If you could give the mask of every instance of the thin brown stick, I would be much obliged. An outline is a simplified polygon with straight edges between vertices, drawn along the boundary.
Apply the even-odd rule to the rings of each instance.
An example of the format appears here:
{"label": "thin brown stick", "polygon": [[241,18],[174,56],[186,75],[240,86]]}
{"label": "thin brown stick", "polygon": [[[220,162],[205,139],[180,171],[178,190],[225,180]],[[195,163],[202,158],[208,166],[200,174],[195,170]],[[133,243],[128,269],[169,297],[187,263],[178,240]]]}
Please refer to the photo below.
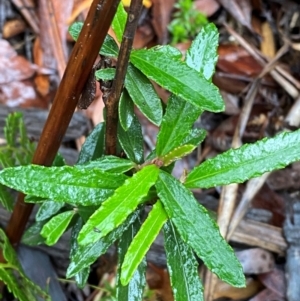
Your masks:
{"label": "thin brown stick", "polygon": [[122,41],[120,48],[120,52],[116,68],[116,73],[111,92],[106,102],[107,117],[106,118],[106,154],[112,155],[116,155],[117,136],[118,116],[118,105],[119,101],[122,91],[127,70],[129,60],[130,52],[131,51],[134,37],[138,22],[138,20],[142,7],[142,0],[132,0],[130,6]]}
{"label": "thin brown stick", "polygon": [[[72,52],[63,77],[55,97],[54,102],[45,125],[33,159],[33,163],[47,166],[51,165],[59,147],[75,109],[85,83],[88,77],[113,18],[120,0],[94,0],[91,7],[81,32]],[[24,203],[24,194],[19,194],[17,202],[7,228],[7,234],[10,241],[13,245],[18,245],[28,220],[28,218],[33,208],[33,204]]]}

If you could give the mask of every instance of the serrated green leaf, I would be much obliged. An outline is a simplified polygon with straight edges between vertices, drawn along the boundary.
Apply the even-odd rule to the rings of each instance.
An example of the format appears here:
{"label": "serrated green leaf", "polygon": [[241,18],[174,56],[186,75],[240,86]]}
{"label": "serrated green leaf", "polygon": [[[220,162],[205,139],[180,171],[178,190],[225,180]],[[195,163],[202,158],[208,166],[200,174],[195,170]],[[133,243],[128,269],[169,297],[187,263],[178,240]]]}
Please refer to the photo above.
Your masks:
{"label": "serrated green leaf", "polygon": [[57,201],[83,205],[95,205],[99,204],[113,194],[115,189],[122,185],[127,177],[122,174],[115,174],[106,172],[96,169],[85,168],[82,166],[45,167],[36,165],[30,165],[4,169],[0,173],[0,182],[5,185],[27,194],[50,199]]}
{"label": "serrated green leaf", "polygon": [[196,146],[191,144],[187,144],[189,145],[185,145],[179,146],[177,147],[167,154],[160,158],[162,161],[164,166],[168,166],[169,165],[175,161],[189,154],[194,150]]}
{"label": "serrated green leaf", "polygon": [[78,38],[83,26],[83,22],[73,22],[75,23],[71,24],[68,30],[69,33],[74,40],[77,41]]}
{"label": "serrated green leaf", "polygon": [[[117,44],[111,36],[107,34],[104,41],[102,46],[100,50],[100,54],[109,57],[117,57],[119,49]],[[77,41],[78,38],[83,26],[83,22],[75,22],[70,26],[68,31],[74,40]]]}
{"label": "serrated green leaf", "polygon": [[251,178],[260,176],[264,173],[277,169],[280,169],[295,161],[300,160],[300,154],[299,150],[300,146],[300,130],[289,133],[288,132],[282,133],[272,138],[266,138],[255,143],[251,144],[247,144],[237,149],[232,149],[219,155],[212,159],[206,161],[197,167],[194,168],[188,175],[185,183],[186,187],[193,188],[206,188],[216,186],[226,185],[232,183],[241,183]]}
{"label": "serrated green leaf", "polygon": [[116,69],[114,68],[106,68],[104,69],[100,69],[95,72],[95,76],[98,81],[100,80],[107,81],[113,80],[115,76]]}
{"label": "serrated green leaf", "polygon": [[118,57],[119,53],[119,48],[117,44],[113,38],[108,33],[105,38],[104,42],[101,48],[99,53],[104,56],[112,58],[117,57]]}
{"label": "serrated green leaf", "polygon": [[129,159],[134,162],[139,164],[143,162],[144,158],[144,151],[143,138],[142,129],[138,118],[134,115],[130,126],[127,131],[124,130],[120,124],[119,123],[118,130],[118,139],[120,143],[121,146]]}
{"label": "serrated green leaf", "polygon": [[104,156],[100,158],[93,161],[89,161],[89,162],[83,165],[78,165],[79,169],[80,167],[89,168],[97,168],[102,170],[106,172],[115,173],[123,173],[135,167],[135,163],[127,159],[117,157],[113,156]]}
{"label": "serrated green leaf", "polygon": [[19,124],[21,119],[22,121],[22,113],[16,112],[8,115],[6,119],[6,124],[4,128],[4,135],[8,146],[13,147],[17,146],[17,136],[19,132]]}
{"label": "serrated green leaf", "polygon": [[112,28],[115,34],[118,41],[119,42],[121,43],[125,26],[127,18],[127,14],[124,8],[122,3],[120,1],[119,7],[118,5],[117,11],[113,20],[112,24]]}
{"label": "serrated green leaf", "polygon": [[47,200],[42,203],[37,213],[36,214],[35,218],[37,222],[42,221],[49,218],[57,213],[65,204],[61,202],[56,202],[51,200]]}
{"label": "serrated green leaf", "polygon": [[5,209],[11,212],[13,211],[13,206],[14,200],[11,194],[8,190],[4,185],[0,184],[0,201],[1,205],[3,205]]}
{"label": "serrated green leaf", "polygon": [[192,127],[194,123],[198,118],[202,112],[202,110],[174,95],[172,95],[168,101],[166,112],[163,118],[159,133],[157,137],[156,152],[157,156],[163,156],[167,154],[175,148],[181,145],[183,141],[189,134]]}
{"label": "serrated green leaf", "polygon": [[195,129],[190,130],[190,131],[186,137],[184,139],[182,143],[183,144],[191,144],[195,146],[197,146],[205,139],[206,135],[206,131],[202,129],[195,128]]}
{"label": "serrated green leaf", "polygon": [[26,230],[23,235],[22,238],[21,242],[27,245],[31,246],[35,246],[40,245],[45,243],[45,238],[40,235],[40,233],[44,225],[47,223],[48,219],[40,222],[36,222],[27,229]]}
{"label": "serrated green leaf", "polygon": [[130,58],[131,62],[150,79],[155,81],[164,88],[187,101],[204,110],[207,110],[213,112],[220,112],[224,110],[224,103],[217,87],[207,80],[205,79],[203,75],[188,66],[181,59],[169,55],[168,51],[165,50],[165,47],[161,47],[148,50],[141,49],[132,52]]}
{"label": "serrated green leaf", "polygon": [[124,89],[119,102],[119,109],[118,111],[120,124],[125,131],[127,131],[131,124],[133,120],[134,116],[134,106],[133,102],[128,93],[125,89]]}
{"label": "serrated green leaf", "polygon": [[212,77],[215,71],[215,66],[217,62],[218,58],[217,49],[218,47],[219,35],[218,31],[216,27],[213,23],[209,23],[201,29],[200,33],[197,36],[193,41],[190,47],[187,52],[186,57],[186,62],[188,66],[194,69],[202,74],[207,80],[211,80]]}
{"label": "serrated green leaf", "polygon": [[2,249],[2,253],[5,260],[10,264],[14,266],[15,266],[16,269],[22,270],[21,266],[18,260],[17,255],[15,251],[11,245],[6,235],[2,229],[0,229],[0,248]]}
{"label": "serrated green leaf", "polygon": [[45,224],[42,229],[41,234],[45,239],[46,237],[46,241],[45,241],[47,245],[52,245],[56,243],[61,236],[65,231],[72,219],[75,213],[75,211],[71,210],[73,211],[67,211],[56,215]]}
{"label": "serrated green leaf", "polygon": [[151,186],[153,186],[158,176],[159,170],[155,165],[148,165],[128,179],[122,186],[118,188],[112,196],[104,202],[100,208],[94,213],[83,227],[79,234],[78,240],[79,244],[84,245],[95,242],[109,233],[114,229],[124,222],[128,215],[130,215],[147,195]]}
{"label": "serrated green leaf", "polygon": [[129,247],[122,264],[121,271],[121,276],[120,278],[122,285],[127,285],[136,270],[138,266],[141,262],[149,249],[151,245],[159,233],[163,225],[167,220],[168,218],[164,209],[159,199],[153,207],[144,223],[142,224],[141,228],[137,234],[133,239]]}
{"label": "serrated green leaf", "polygon": [[38,299],[36,299],[30,300],[26,294],[19,286],[18,280],[16,278],[12,270],[4,269],[0,268],[0,279],[5,283],[7,287],[9,292],[13,293],[16,298],[21,301],[34,301]]}
{"label": "serrated green leaf", "polygon": [[12,150],[5,149],[7,150],[1,150],[0,155],[0,165],[2,168],[6,168],[15,166],[15,159],[14,161]]}
{"label": "serrated green leaf", "polygon": [[125,255],[127,251],[132,240],[141,226],[143,218],[139,217],[128,228],[123,234],[118,244],[118,260],[117,281],[117,285],[116,296],[118,301],[138,301],[142,300],[143,295],[143,291],[146,283],[145,274],[146,263],[146,259],[144,258],[134,273],[128,285],[124,286],[120,283],[121,266]]}
{"label": "serrated green leaf", "polygon": [[168,221],[164,226],[164,236],[168,270],[170,275],[171,285],[173,292],[175,301],[179,301],[183,300],[188,301],[203,301],[203,287],[200,281],[198,273],[198,264],[195,258],[193,251],[181,238],[171,221]]}
{"label": "serrated green leaf", "polygon": [[[128,217],[126,221],[106,236],[95,242],[84,246],[78,245],[77,240],[78,235],[72,231],[72,240],[70,256],[71,260],[66,274],[68,279],[76,274],[81,270],[87,268],[99,258],[103,254],[104,254],[113,243],[121,237],[124,232],[137,218],[140,213],[140,210],[138,210]],[[76,231],[80,232],[81,227]]]}
{"label": "serrated green leaf", "polygon": [[104,155],[105,133],[105,123],[99,123],[93,130],[90,134],[86,139],[83,145],[78,158],[77,164],[81,164],[86,163],[91,160],[94,160],[103,156]]}
{"label": "serrated green leaf", "polygon": [[162,118],[162,106],[161,101],[156,92],[153,86],[146,76],[131,64],[129,63],[125,80],[125,87],[136,106],[137,106],[147,119],[148,119],[153,123],[158,126],[160,125]]}
{"label": "serrated green leaf", "polygon": [[245,279],[242,267],[231,248],[222,237],[220,233],[217,225],[209,216],[206,209],[197,202],[192,193],[173,177],[165,172],[161,171],[156,184],[158,195],[161,200],[168,215],[176,227],[183,241],[188,244],[203,261],[209,269],[224,281],[234,286],[239,287],[245,286]]}

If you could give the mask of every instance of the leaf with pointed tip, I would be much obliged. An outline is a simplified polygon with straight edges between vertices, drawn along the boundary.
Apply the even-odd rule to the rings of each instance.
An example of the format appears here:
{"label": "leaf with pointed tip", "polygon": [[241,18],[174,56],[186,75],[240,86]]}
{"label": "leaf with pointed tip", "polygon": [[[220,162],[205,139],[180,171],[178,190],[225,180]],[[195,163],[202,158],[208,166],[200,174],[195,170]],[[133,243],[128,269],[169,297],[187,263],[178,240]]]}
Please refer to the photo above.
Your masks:
{"label": "leaf with pointed tip", "polygon": [[83,165],[78,165],[79,169],[80,167],[89,168],[97,168],[102,170],[106,172],[115,173],[123,173],[133,168],[136,164],[133,162],[127,159],[121,158],[114,156],[104,156],[100,158],[93,161],[89,161],[89,162]]}
{"label": "leaf with pointed tip", "polygon": [[75,211],[71,210],[73,211],[67,211],[56,215],[45,224],[42,229],[41,234],[45,239],[46,237],[46,241],[45,241],[47,245],[52,245],[56,243],[63,233],[64,233],[72,219],[75,213]]}
{"label": "leaf with pointed tip", "polygon": [[[135,174],[124,183],[123,186],[119,187],[112,196],[105,201],[98,210],[94,213],[83,227],[79,234],[78,240],[79,244],[84,245],[95,242],[109,233],[114,229],[124,222],[128,215],[132,213],[148,194],[150,188],[155,184],[159,171],[156,165],[148,165]],[[97,232],[94,230],[97,229]]]}
{"label": "leaf with pointed tip", "polygon": [[277,169],[280,169],[295,161],[300,160],[300,154],[299,150],[300,146],[300,130],[292,132],[285,132],[278,135],[273,138],[266,138],[255,143],[251,144],[247,144],[237,149],[232,149],[219,155],[212,159],[206,161],[192,170],[188,175],[186,179],[185,186],[191,188],[207,188],[217,186],[226,185],[232,183],[241,183],[251,178],[260,176],[264,173]]}
{"label": "leaf with pointed tip", "polygon": [[168,101],[166,112],[163,118],[161,125],[160,130],[157,137],[156,152],[157,156],[163,156],[167,154],[175,148],[181,145],[183,141],[189,134],[192,127],[194,123],[201,114],[202,110],[172,94]]}
{"label": "leaf with pointed tip", "polygon": [[170,275],[171,284],[174,296],[175,301],[185,300],[188,301],[203,301],[203,289],[198,273],[198,264],[195,258],[193,251],[181,238],[171,221],[168,221],[164,226],[164,236],[168,270]]}
{"label": "leaf with pointed tip", "polygon": [[118,5],[117,11],[113,20],[112,24],[112,28],[117,38],[118,42],[120,42],[121,43],[125,26],[127,18],[127,14],[124,8],[122,3],[120,1],[119,7]]}
{"label": "leaf with pointed tip", "polygon": [[99,123],[93,130],[90,134],[86,139],[83,145],[79,155],[79,160],[78,158],[77,164],[81,164],[86,163],[91,160],[94,160],[103,156],[104,154],[104,150],[105,128],[105,123]]}
{"label": "leaf with pointed tip", "polygon": [[162,106],[161,101],[156,92],[153,86],[146,76],[131,64],[129,63],[125,80],[125,87],[136,106],[137,106],[147,119],[148,119],[153,123],[158,126],[160,125],[162,118]]}
{"label": "leaf with pointed tip", "polygon": [[245,279],[242,267],[231,248],[222,237],[216,224],[209,216],[206,209],[198,203],[191,192],[172,176],[162,171],[160,171],[156,186],[158,195],[162,202],[169,217],[174,224],[184,242],[188,244],[204,262],[209,269],[224,281],[234,286],[239,287],[245,286]]}
{"label": "leaf with pointed tip", "polygon": [[119,116],[119,120],[122,127],[126,132],[129,128],[133,120],[134,116],[134,104],[131,98],[126,90],[124,89],[119,102],[119,111],[118,109]]}
{"label": "leaf with pointed tip", "polygon": [[48,198],[57,201],[83,205],[95,205],[99,204],[113,194],[116,188],[122,185],[127,177],[122,174],[117,174],[105,172],[98,169],[85,168],[82,166],[47,167],[35,165],[30,165],[4,169],[0,173],[0,182],[5,185],[30,195],[35,195],[39,197]]}
{"label": "leaf with pointed tip", "polygon": [[195,128],[195,129],[190,130],[190,131],[186,137],[184,139],[182,143],[183,144],[191,144],[195,146],[197,146],[205,139],[206,135],[206,131],[202,129]]}
{"label": "leaf with pointed tip", "polygon": [[56,202],[51,200],[47,200],[42,203],[37,213],[36,214],[35,218],[37,222],[42,221],[49,218],[57,213],[65,204],[61,202]]}
{"label": "leaf with pointed tip", "polygon": [[[76,235],[76,244],[73,242],[74,247],[72,248],[71,261],[67,270],[66,274],[68,278],[72,277],[79,272],[79,271],[88,267],[96,261],[101,255],[105,253],[112,244],[121,237],[124,232],[137,218],[140,213],[140,210],[139,210],[130,215],[125,222],[108,234],[97,241],[83,246],[78,244]],[[80,230],[79,228],[78,232],[79,234]],[[72,237],[73,240],[73,234]]]}
{"label": "leaf with pointed tip", "polygon": [[197,36],[193,41],[191,45],[186,54],[186,64],[190,67],[201,73],[207,80],[211,80],[212,77],[215,71],[215,66],[217,62],[218,58],[217,50],[218,46],[219,39],[219,35],[218,31],[216,27],[213,23],[209,23],[201,29],[200,33]]}
{"label": "leaf with pointed tip", "polygon": [[143,293],[146,282],[145,275],[146,261],[145,257],[144,257],[134,273],[128,285],[124,286],[121,284],[120,277],[121,271],[121,267],[123,260],[132,240],[141,226],[142,222],[142,218],[139,216],[128,228],[123,234],[120,239],[118,243],[118,260],[117,281],[116,296],[118,301],[129,301],[127,300],[135,301],[139,301],[143,299]]}
{"label": "leaf with pointed tip", "polygon": [[[111,57],[117,57],[118,55],[119,49],[117,44],[113,38],[109,35],[107,34],[105,38],[104,42],[100,50],[100,54],[104,56]],[[83,26],[83,22],[75,22],[70,26],[68,31],[74,40],[77,41],[79,35],[81,31]]]}
{"label": "leaf with pointed tip", "polygon": [[95,76],[98,81],[101,80],[106,81],[110,81],[114,79],[116,70],[115,68],[103,68],[105,69],[100,69],[95,72]]}
{"label": "leaf with pointed tip", "polygon": [[81,270],[76,274],[74,275],[74,279],[76,283],[77,286],[82,289],[86,286],[90,272],[90,268],[88,267]]}
{"label": "leaf with pointed tip", "polygon": [[156,82],[164,88],[187,101],[204,110],[215,112],[220,112],[224,110],[224,103],[217,87],[207,80],[203,75],[191,68],[179,58],[170,55],[169,49],[163,46],[145,50],[144,49],[132,51],[130,58],[131,62],[150,79]]}
{"label": "leaf with pointed tip", "polygon": [[179,159],[189,154],[194,150],[196,146],[191,144],[187,144],[189,145],[185,145],[179,146],[177,147],[167,154],[160,158],[163,162],[163,165],[166,166],[170,165],[170,164]]}
{"label": "leaf with pointed tip", "polygon": [[138,118],[134,115],[130,126],[127,131],[124,130],[120,124],[119,123],[118,130],[118,138],[121,145],[128,158],[132,161],[139,164],[143,162],[144,158],[144,151],[143,138],[142,129]]}
{"label": "leaf with pointed tip", "polygon": [[159,199],[153,207],[145,221],[142,225],[139,231],[132,241],[128,249],[121,267],[121,274],[120,278],[122,285],[127,285],[134,273],[146,254],[150,247],[153,242],[159,233],[163,225],[167,220],[168,218],[164,209]]}

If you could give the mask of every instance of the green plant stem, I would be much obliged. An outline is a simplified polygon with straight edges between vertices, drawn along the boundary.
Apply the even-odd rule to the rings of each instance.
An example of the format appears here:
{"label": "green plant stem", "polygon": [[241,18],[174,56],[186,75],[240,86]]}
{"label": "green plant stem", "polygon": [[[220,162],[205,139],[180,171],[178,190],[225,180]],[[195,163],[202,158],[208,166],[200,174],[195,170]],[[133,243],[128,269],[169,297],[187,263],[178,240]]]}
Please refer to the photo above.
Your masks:
{"label": "green plant stem", "polygon": [[119,101],[122,91],[125,79],[130,54],[132,47],[134,37],[138,22],[138,20],[142,7],[142,0],[132,0],[130,6],[126,24],[120,49],[120,53],[118,59],[115,78],[113,82],[112,89],[110,94],[105,105],[106,105],[107,114],[106,121],[106,155],[116,155],[117,136],[118,118],[118,105]]}

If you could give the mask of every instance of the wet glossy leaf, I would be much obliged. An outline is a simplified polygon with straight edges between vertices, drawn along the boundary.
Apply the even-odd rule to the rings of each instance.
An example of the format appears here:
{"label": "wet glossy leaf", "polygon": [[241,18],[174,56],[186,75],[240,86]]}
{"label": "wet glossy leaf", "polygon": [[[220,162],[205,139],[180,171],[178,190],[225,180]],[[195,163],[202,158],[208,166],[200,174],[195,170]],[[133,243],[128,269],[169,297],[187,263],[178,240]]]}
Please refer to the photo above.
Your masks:
{"label": "wet glossy leaf", "polygon": [[150,247],[153,242],[159,233],[163,225],[167,220],[168,218],[164,209],[159,199],[153,207],[145,221],[142,225],[139,231],[132,241],[128,249],[121,267],[121,276],[120,278],[122,285],[127,285],[134,273],[146,254]]}
{"label": "wet glossy leaf", "polygon": [[57,202],[50,200],[46,201],[44,201],[41,205],[35,217],[36,221],[42,221],[56,214],[65,204],[61,202]]}
{"label": "wet glossy leaf", "polygon": [[89,267],[81,270],[76,274],[74,275],[74,279],[78,287],[82,289],[86,286],[90,272],[90,268]]}
{"label": "wet glossy leaf", "polygon": [[109,81],[114,79],[115,75],[116,68],[106,68],[105,69],[101,69],[96,71],[95,74],[96,79],[99,80]]}
{"label": "wet glossy leaf", "polygon": [[133,168],[136,164],[130,160],[117,157],[113,156],[104,156],[100,158],[93,161],[89,161],[89,162],[83,165],[78,165],[79,169],[80,167],[89,168],[97,168],[107,172],[114,173],[123,173]]}
{"label": "wet glossy leaf", "polygon": [[146,284],[145,273],[146,264],[146,260],[144,257],[137,268],[127,286],[123,286],[121,283],[120,278],[121,271],[121,267],[123,260],[132,240],[136,234],[140,227],[142,223],[140,216],[138,217],[133,224],[131,224],[121,237],[118,244],[118,260],[117,283],[117,287],[116,296],[118,301],[138,301],[142,300],[143,295],[143,291]]}
{"label": "wet glossy leaf", "polygon": [[133,101],[143,114],[152,122],[156,125],[159,126],[161,122],[162,118],[162,106],[161,101],[156,92],[153,86],[146,76],[131,64],[129,63],[125,80],[125,87]]}
{"label": "wet glossy leaf", "polygon": [[79,235],[78,240],[79,244],[84,245],[95,242],[109,233],[114,229],[124,222],[128,215],[130,215],[147,195],[151,186],[153,186],[157,178],[159,170],[155,165],[148,165],[141,170],[125,181],[124,185],[117,189],[113,195],[103,203],[101,207],[94,213],[83,227]]}
{"label": "wet glossy leaf", "polygon": [[295,161],[300,160],[300,152],[298,151],[300,147],[300,130],[289,133],[282,133],[273,138],[266,138],[257,142],[258,143],[244,145],[240,148],[230,150],[215,157],[194,168],[190,174],[188,175],[185,183],[186,187],[195,188],[206,188],[216,186],[226,185],[232,183],[241,183],[251,178],[259,176],[266,172],[282,168]]}
{"label": "wet glossy leaf", "polygon": [[40,222],[36,222],[27,229],[26,230],[23,235],[21,240],[22,242],[23,243],[30,246],[35,246],[43,244],[45,244],[45,238],[41,236],[41,234],[40,233],[43,227],[48,221],[49,220],[44,220]]}
{"label": "wet glossy leaf", "polygon": [[21,166],[14,168],[9,168],[5,169],[0,172],[0,182],[3,184],[27,194],[50,199],[57,201],[66,202],[74,204],[87,205],[95,205],[99,204],[113,194],[115,189],[122,185],[127,177],[122,174],[115,174],[102,171],[96,168],[94,169],[74,166],[52,167],[46,167],[33,165]]}
{"label": "wet glossy leaf", "polygon": [[212,77],[215,71],[215,66],[217,62],[218,56],[217,51],[219,39],[219,35],[216,27],[212,22],[203,27],[201,31],[193,41],[192,44],[188,50],[186,56],[186,62],[188,66],[194,69],[202,74],[207,80],[211,80]]}
{"label": "wet glossy leaf", "polygon": [[95,159],[99,158],[104,155],[104,147],[105,127],[105,123],[99,123],[94,129],[91,133],[86,139],[84,144],[83,145],[79,155],[79,160],[78,158],[77,164],[82,164]]}
{"label": "wet glossy leaf", "polygon": [[175,148],[181,145],[183,141],[189,134],[192,127],[194,123],[198,118],[201,114],[202,110],[176,96],[172,95],[168,101],[166,112],[163,118],[161,125],[160,130],[157,137],[156,152],[157,156],[163,156],[167,154]]}
{"label": "wet glossy leaf", "polygon": [[64,233],[72,219],[75,213],[75,211],[71,210],[73,211],[67,211],[56,215],[45,224],[42,229],[41,234],[45,239],[46,237],[46,241],[45,241],[47,245],[52,245],[56,243],[63,233]]}
{"label": "wet glossy leaf", "polygon": [[119,114],[119,118],[120,124],[125,131],[127,131],[131,124],[133,120],[134,116],[134,104],[131,98],[126,90],[124,89],[119,102],[119,108],[118,112]]}
{"label": "wet glossy leaf", "polygon": [[112,24],[112,28],[117,38],[118,42],[121,42],[122,40],[124,30],[127,18],[127,14],[124,8],[122,3],[120,3],[117,9],[117,11],[113,20]]}
{"label": "wet glossy leaf", "polygon": [[[125,222],[104,237],[97,241],[83,246],[82,245],[78,245],[77,240],[77,236],[73,238],[74,235],[72,231],[72,239],[76,240],[76,244],[73,240],[71,251],[72,249],[71,256],[71,261],[67,270],[67,277],[69,278],[73,276],[79,272],[79,271],[88,267],[96,261],[101,255],[105,253],[112,244],[121,237],[124,232],[137,218],[140,213],[140,210],[138,210],[128,217]],[[81,228],[78,231],[79,234]]]}
{"label": "wet glossy leaf", "polygon": [[[105,39],[100,51],[100,54],[109,57],[117,57],[119,49],[117,44],[114,40],[110,35],[106,35]],[[81,31],[83,26],[83,22],[74,22],[69,28],[69,32],[72,37],[76,42]]]}
{"label": "wet glossy leaf", "polygon": [[11,212],[13,210],[13,206],[14,200],[11,193],[7,190],[9,189],[3,185],[0,184],[0,202],[3,207],[7,210]]}
{"label": "wet glossy leaf", "polygon": [[197,146],[205,139],[206,135],[206,131],[202,129],[194,128],[196,129],[192,129],[189,133],[184,139],[182,143],[185,144],[191,144],[195,146]]}
{"label": "wet glossy leaf", "polygon": [[118,57],[119,52],[119,48],[116,42],[115,41],[111,36],[107,34],[105,38],[104,42],[101,48],[99,53],[104,56],[109,57]]}
{"label": "wet glossy leaf", "polygon": [[121,145],[128,158],[132,161],[136,163],[142,163],[144,159],[144,151],[143,138],[142,129],[139,121],[137,117],[134,115],[130,126],[126,132],[119,124],[118,129],[118,138]]}
{"label": "wet glossy leaf", "polygon": [[191,68],[179,58],[170,55],[165,47],[158,47],[148,50],[137,50],[132,52],[130,58],[131,62],[150,79],[155,81],[160,85],[174,94],[202,109],[214,112],[219,112],[224,110],[224,103],[217,87],[205,79],[203,75]]}
{"label": "wet glossy leaf", "polygon": [[198,264],[195,258],[193,251],[181,238],[171,221],[168,221],[164,226],[164,232],[165,246],[167,261],[168,270],[170,275],[171,284],[174,296],[175,301],[185,300],[188,301],[203,301],[203,289],[198,273]]}
{"label": "wet glossy leaf", "polygon": [[195,145],[187,144],[189,145],[184,145],[177,147],[167,154],[160,158],[163,162],[164,166],[168,166],[169,165],[173,162],[189,154],[195,149]]}
{"label": "wet glossy leaf", "polygon": [[192,193],[173,177],[165,172],[161,171],[156,184],[158,195],[161,200],[168,215],[175,226],[184,242],[188,244],[203,261],[208,268],[225,282],[237,287],[241,287],[245,285],[245,279],[243,273],[242,266],[236,258],[232,249],[222,237],[216,224],[209,216],[206,209],[197,202]]}

